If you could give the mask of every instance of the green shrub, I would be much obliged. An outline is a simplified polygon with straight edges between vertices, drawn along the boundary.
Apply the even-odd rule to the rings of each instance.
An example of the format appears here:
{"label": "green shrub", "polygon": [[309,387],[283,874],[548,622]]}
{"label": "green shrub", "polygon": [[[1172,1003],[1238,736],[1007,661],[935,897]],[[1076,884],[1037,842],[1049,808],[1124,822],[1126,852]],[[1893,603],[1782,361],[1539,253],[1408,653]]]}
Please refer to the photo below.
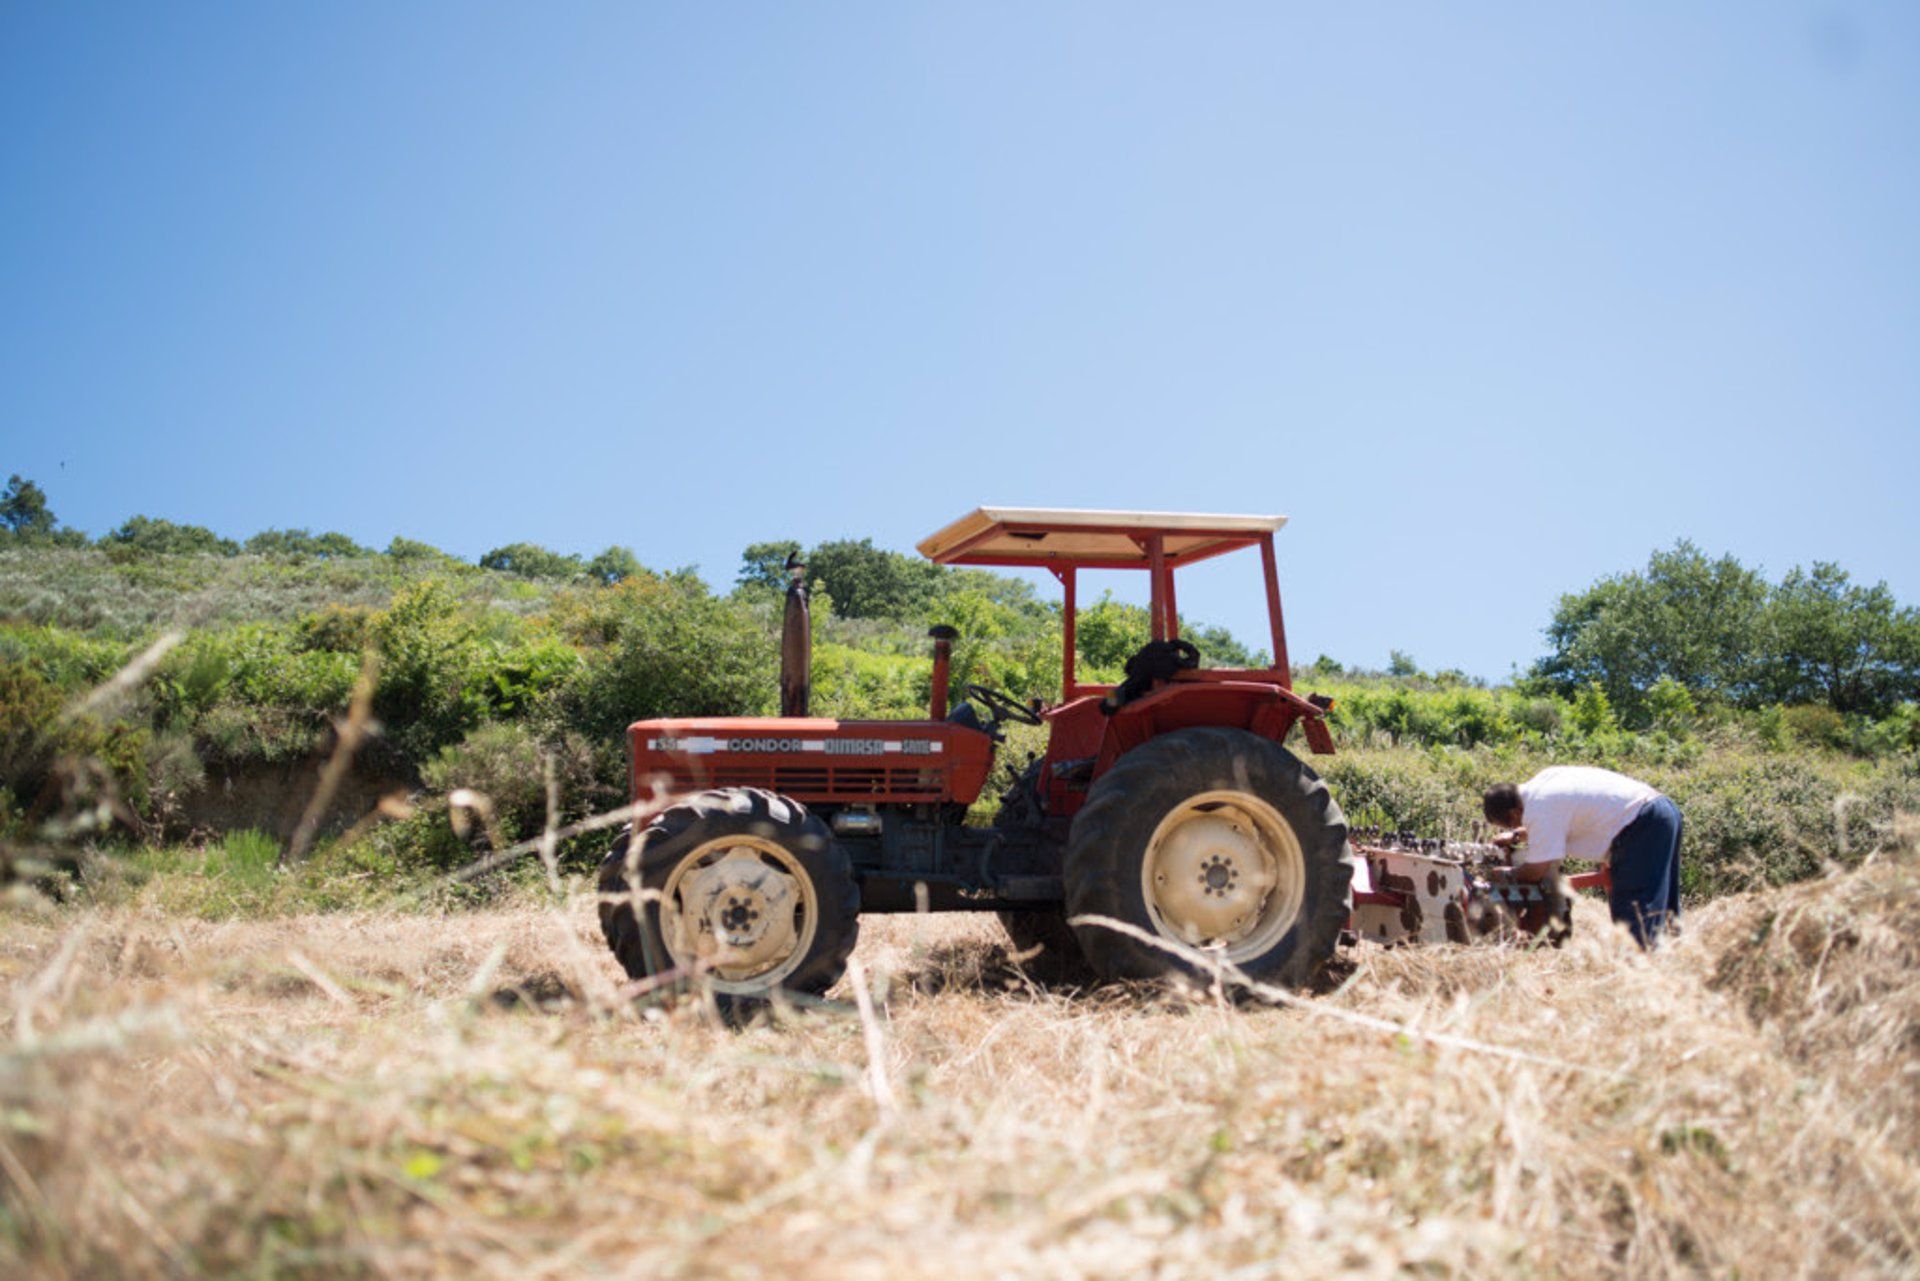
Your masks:
{"label": "green shrub", "polygon": [[1313,765],[1320,771],[1351,824],[1417,832],[1425,836],[1465,835],[1479,817],[1478,791],[1462,781],[1456,771],[1444,768],[1433,752],[1362,750],[1339,753],[1330,758],[1314,758]]}
{"label": "green shrub", "polygon": [[547,816],[547,771],[550,763],[557,792],[556,822],[563,824],[617,805],[625,799],[617,774],[614,787],[602,776],[602,761],[610,756],[617,767],[625,764],[618,751],[603,752],[577,735],[565,732],[554,741],[545,741],[529,727],[516,724],[491,724],[473,730],[457,744],[444,749],[422,768],[422,781],[431,791],[443,795],[461,787],[488,797],[497,834],[506,842],[529,838],[543,829]]}
{"label": "green shrub", "polygon": [[15,624],[0,626],[0,660],[19,662],[33,669],[58,689],[76,696],[111,679],[138,649],[120,641],[89,636],[63,628]]}
{"label": "green shrub", "polygon": [[279,625],[254,624],[195,634],[166,656],[151,683],[161,721],[192,732],[209,757],[226,760],[291,758],[312,750],[319,743],[332,717],[344,711],[360,672],[360,659],[354,654],[302,649],[298,630]]}
{"label": "green shrub", "polygon": [[422,759],[458,738],[485,718],[488,706],[484,682],[484,661],[477,623],[442,581],[430,579],[401,591],[389,609],[373,620],[373,638],[380,661],[374,708],[391,741],[414,759]]}
{"label": "green shrub", "polygon": [[1611,702],[1606,692],[1598,682],[1590,682],[1580,688],[1574,698],[1570,717],[1573,728],[1581,734],[1591,737],[1600,735],[1617,728]]}
{"label": "green shrub", "polygon": [[765,714],[777,706],[777,654],[773,637],[753,622],[753,614],[739,602],[713,597],[696,578],[675,576],[632,579],[609,589],[576,594],[562,611],[565,631],[587,648],[585,671],[569,685],[562,700],[568,724],[592,740],[618,738],[632,720],[649,717]]}
{"label": "green shrub", "polygon": [[125,802],[137,811],[148,802],[147,748],[152,733],[147,727],[116,718],[68,714],[71,700],[45,677],[24,663],[0,659],[0,786],[12,793],[14,808],[23,812],[56,800],[64,810],[76,810],[97,803]]}
{"label": "green shrub", "polygon": [[1863,723],[1857,733],[1856,747],[1865,754],[1879,756],[1920,753],[1920,704],[1907,702],[1901,704],[1882,720]]}
{"label": "green shrub", "polygon": [[398,536],[390,541],[384,555],[395,561],[404,562],[420,562],[437,567],[453,566],[463,564],[457,558],[427,543]]}
{"label": "green shrub", "polygon": [[925,716],[932,662],[898,655],[872,653],[833,643],[822,643],[813,650],[811,710],[818,715],[850,719],[912,718]]}
{"label": "green shrub", "polygon": [[1851,746],[1852,736],[1845,718],[1838,712],[1827,706],[1819,704],[1805,704],[1786,707],[1781,711],[1785,732],[1798,743],[1814,747],[1843,749]]}
{"label": "green shrub", "polygon": [[1738,757],[1712,761],[1697,770],[1660,779],[1659,786],[1679,804],[1684,814],[1682,884],[1687,893],[1709,895],[1802,879],[1818,872],[1825,861],[1840,857],[1834,807],[1842,791],[1838,780],[1797,759],[1761,761]]}
{"label": "green shrub", "polygon": [[1698,715],[1698,707],[1692,694],[1687,688],[1669,676],[1662,676],[1646,694],[1646,706],[1653,725],[1671,732],[1685,733],[1692,725]]}
{"label": "green shrub", "polygon": [[359,655],[369,648],[373,641],[373,627],[376,611],[366,606],[330,604],[321,610],[304,616],[296,625],[296,641],[298,649]]}
{"label": "green shrub", "polygon": [[586,669],[579,652],[557,636],[543,635],[510,644],[494,644],[486,651],[479,673],[489,708],[495,715],[512,716],[532,711],[549,694],[562,688]]}

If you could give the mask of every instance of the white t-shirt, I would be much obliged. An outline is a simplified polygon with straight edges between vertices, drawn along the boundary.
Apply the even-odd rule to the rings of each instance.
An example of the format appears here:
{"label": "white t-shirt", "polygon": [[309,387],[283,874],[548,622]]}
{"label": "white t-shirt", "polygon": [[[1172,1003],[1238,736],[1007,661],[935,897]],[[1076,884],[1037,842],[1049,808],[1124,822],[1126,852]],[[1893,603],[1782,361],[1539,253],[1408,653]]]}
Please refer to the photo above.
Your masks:
{"label": "white t-shirt", "polygon": [[1571,857],[1604,862],[1615,836],[1660,794],[1646,783],[1605,769],[1583,766],[1555,766],[1543,770],[1521,785],[1524,824],[1528,832],[1527,846],[1516,855],[1516,865],[1547,862]]}

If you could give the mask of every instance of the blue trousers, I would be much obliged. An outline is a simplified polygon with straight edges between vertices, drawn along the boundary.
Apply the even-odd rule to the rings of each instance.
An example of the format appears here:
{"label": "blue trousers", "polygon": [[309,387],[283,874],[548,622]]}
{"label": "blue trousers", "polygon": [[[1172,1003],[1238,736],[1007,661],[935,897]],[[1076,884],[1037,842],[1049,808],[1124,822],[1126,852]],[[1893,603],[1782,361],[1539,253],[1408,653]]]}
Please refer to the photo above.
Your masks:
{"label": "blue trousers", "polygon": [[1610,907],[1613,920],[1626,924],[1642,947],[1651,947],[1669,923],[1679,916],[1679,848],[1684,824],[1680,809],[1669,799],[1662,795],[1645,807],[1613,840],[1610,857]]}

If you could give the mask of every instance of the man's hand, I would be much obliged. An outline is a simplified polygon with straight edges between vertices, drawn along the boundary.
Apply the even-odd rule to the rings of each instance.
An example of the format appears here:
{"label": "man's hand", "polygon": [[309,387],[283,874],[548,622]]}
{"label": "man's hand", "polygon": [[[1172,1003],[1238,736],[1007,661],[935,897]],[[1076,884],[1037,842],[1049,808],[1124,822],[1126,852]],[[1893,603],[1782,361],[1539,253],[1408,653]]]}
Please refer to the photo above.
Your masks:
{"label": "man's hand", "polygon": [[1526,843],[1528,836],[1528,829],[1524,826],[1498,833],[1492,839],[1492,844],[1510,853],[1518,846]]}

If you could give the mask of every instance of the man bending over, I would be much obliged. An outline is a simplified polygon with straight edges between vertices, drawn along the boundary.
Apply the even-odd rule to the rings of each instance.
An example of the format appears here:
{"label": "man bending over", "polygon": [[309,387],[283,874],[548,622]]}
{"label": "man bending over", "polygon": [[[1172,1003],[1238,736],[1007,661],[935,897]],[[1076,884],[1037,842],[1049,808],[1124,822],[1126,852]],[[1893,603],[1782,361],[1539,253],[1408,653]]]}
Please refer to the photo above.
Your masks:
{"label": "man bending over", "polygon": [[1505,830],[1493,839],[1513,857],[1516,879],[1526,881],[1553,880],[1563,859],[1570,856],[1607,864],[1610,869],[1610,907],[1613,920],[1625,923],[1643,947],[1651,947],[1679,914],[1679,848],[1683,823],[1679,807],[1648,784],[1608,770],[1583,766],[1555,766],[1543,770],[1523,784],[1498,784],[1485,791],[1483,806],[1488,821]]}

